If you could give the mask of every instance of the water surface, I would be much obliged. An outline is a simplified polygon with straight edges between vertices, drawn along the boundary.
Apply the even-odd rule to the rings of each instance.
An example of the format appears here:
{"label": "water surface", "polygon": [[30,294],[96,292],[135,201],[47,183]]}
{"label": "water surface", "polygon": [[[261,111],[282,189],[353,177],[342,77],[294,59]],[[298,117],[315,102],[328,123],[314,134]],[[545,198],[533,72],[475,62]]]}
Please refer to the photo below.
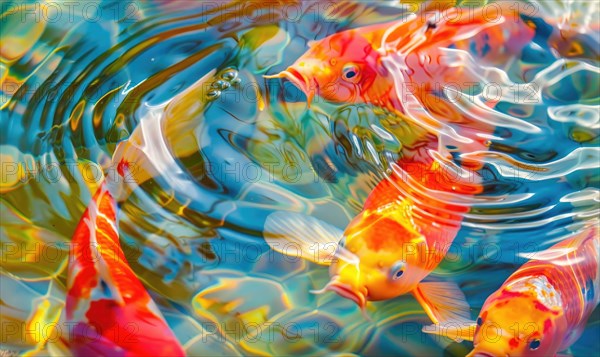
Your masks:
{"label": "water surface", "polygon": [[[307,50],[309,42],[343,30],[403,18],[412,8],[391,2],[220,3],[183,1],[135,1],[69,5],[62,3],[3,3],[0,75],[2,81],[0,142],[2,158],[1,238],[2,250],[2,321],[18,327],[18,331],[3,331],[2,349],[21,352],[36,349],[49,355],[56,335],[42,332],[24,337],[34,321],[56,322],[64,304],[69,242],[82,213],[105,175],[120,180],[119,233],[130,264],[156,301],[189,355],[304,354],[353,353],[361,355],[464,355],[472,346],[467,342],[453,343],[419,332],[429,319],[411,295],[368,305],[371,322],[364,319],[356,305],[332,293],[314,296],[309,290],[322,288],[328,280],[328,269],[271,251],[261,235],[266,217],[276,211],[302,212],[343,228],[359,212],[377,177],[410,149],[404,139],[414,130],[414,122],[369,105],[338,105],[318,99],[307,109],[305,96],[289,82],[263,79],[262,74],[281,72]],[[472,206],[448,256],[433,275],[459,283],[476,314],[486,297],[526,260],[516,255],[546,248],[587,224],[597,224],[599,195],[598,151],[600,60],[589,49],[598,48],[598,5],[588,2],[546,1],[540,3],[516,3],[557,26],[579,28],[581,51],[565,60],[551,51],[541,38],[518,56],[492,71],[476,61],[459,62],[481,76],[481,85],[442,98],[432,119],[443,122],[449,113],[460,113],[470,121],[492,123],[496,129],[489,136],[489,151],[481,155],[485,192],[469,201]],[[568,352],[576,356],[587,356],[597,351],[600,318],[597,308],[580,340]],[[131,142],[122,153],[146,179],[137,183],[118,177],[112,158],[119,143]],[[476,105],[489,97],[489,82],[500,86],[503,95],[494,107]],[[449,138],[448,147],[458,156],[468,154],[457,140]],[[148,158],[139,157],[142,147]]]}

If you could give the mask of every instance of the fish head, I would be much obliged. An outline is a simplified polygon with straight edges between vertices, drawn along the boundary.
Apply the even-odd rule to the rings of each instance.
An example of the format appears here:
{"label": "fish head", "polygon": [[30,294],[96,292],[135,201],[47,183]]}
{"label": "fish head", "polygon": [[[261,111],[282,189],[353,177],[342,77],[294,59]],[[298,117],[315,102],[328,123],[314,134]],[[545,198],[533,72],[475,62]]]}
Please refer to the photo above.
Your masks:
{"label": "fish head", "polygon": [[552,304],[553,297],[547,296],[540,296],[533,290],[518,290],[503,288],[493,294],[486,300],[478,318],[473,343],[475,348],[468,356],[542,356],[555,355],[559,350],[567,329],[566,319],[561,308]]}
{"label": "fish head", "polygon": [[[426,246],[417,242],[422,242],[422,236],[404,226],[401,222],[386,214],[381,215],[375,213],[363,212],[354,219],[347,228],[345,237],[339,244],[348,254],[342,254],[338,254],[330,267],[330,274],[332,278],[328,288],[356,302],[363,307],[367,300],[383,300],[393,298],[414,290],[420,281],[429,273],[423,263],[423,259],[426,255]],[[350,255],[356,259],[345,259],[345,255]]]}
{"label": "fish head", "polygon": [[269,78],[285,78],[289,80],[306,94],[309,107],[314,95],[336,103],[369,103],[383,104],[387,95],[389,96],[394,86],[392,77],[382,64],[381,55],[365,37],[361,36],[359,30],[347,30],[311,43],[310,48],[294,63],[285,70],[275,75],[264,77]]}

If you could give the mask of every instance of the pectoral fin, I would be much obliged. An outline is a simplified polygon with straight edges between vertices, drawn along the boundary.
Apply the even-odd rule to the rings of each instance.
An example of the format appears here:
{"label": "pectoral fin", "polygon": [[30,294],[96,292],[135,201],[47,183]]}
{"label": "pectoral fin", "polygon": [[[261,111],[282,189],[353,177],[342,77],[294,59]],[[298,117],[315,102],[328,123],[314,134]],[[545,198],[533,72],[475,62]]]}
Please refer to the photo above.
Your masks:
{"label": "pectoral fin", "polygon": [[463,293],[456,284],[449,282],[421,282],[412,293],[435,325],[443,325],[458,321],[462,322],[470,320],[470,308]]}
{"label": "pectoral fin", "polygon": [[264,237],[266,242],[272,249],[289,256],[296,256],[323,265],[330,265],[335,255],[338,254],[338,242],[342,239],[343,233],[340,229],[318,219],[313,217],[297,213],[285,212],[276,212],[267,217],[264,228]]}

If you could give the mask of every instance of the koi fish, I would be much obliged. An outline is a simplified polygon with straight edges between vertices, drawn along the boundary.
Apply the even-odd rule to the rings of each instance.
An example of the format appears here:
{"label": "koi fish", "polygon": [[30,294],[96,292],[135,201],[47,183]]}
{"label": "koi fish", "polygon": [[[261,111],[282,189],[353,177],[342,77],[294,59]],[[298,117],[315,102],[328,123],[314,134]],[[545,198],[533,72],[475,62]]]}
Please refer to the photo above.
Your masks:
{"label": "koi fish", "polygon": [[[68,287],[65,322],[75,327],[73,332],[62,338],[64,345],[77,355],[133,355],[184,356],[184,351],[155,304],[129,265],[120,246],[116,220],[117,210],[115,196],[123,199],[145,182],[158,176],[160,172],[178,172],[178,168],[164,146],[161,129],[161,121],[174,120],[190,110],[200,110],[202,104],[189,99],[203,95],[208,80],[214,81],[216,70],[212,70],[190,87],[178,95],[166,105],[151,111],[126,141],[119,142],[113,154],[112,162],[117,171],[111,170],[84,214],[74,234],[72,258],[69,262]],[[173,186],[184,184],[177,175],[173,175]],[[123,184],[109,187],[113,180],[122,180]]]}
{"label": "koi fish", "polygon": [[[476,182],[453,182],[447,179],[447,168],[436,161],[428,163],[402,161],[398,170],[408,175],[394,175],[380,181],[367,198],[362,211],[349,223],[344,232],[335,227],[315,218],[296,213],[276,212],[267,217],[264,229],[265,241],[275,250],[285,254],[300,252],[303,258],[322,265],[329,265],[331,280],[320,292],[333,291],[353,301],[364,311],[368,300],[376,301],[393,298],[411,292],[419,302],[432,321],[442,322],[469,319],[469,309],[459,288],[453,282],[422,282],[434,270],[445,256],[461,225],[462,217],[469,209],[469,204],[462,205],[431,197],[452,191],[469,196],[480,192],[481,186]],[[411,177],[419,177],[420,181]]]}
{"label": "koi fish", "polygon": [[[403,98],[408,94],[414,94],[423,102],[425,96],[430,95],[436,84],[442,85],[452,83],[467,87],[470,82],[479,82],[479,78],[470,73],[463,66],[449,62],[450,54],[462,50],[470,54],[477,61],[490,66],[494,65],[503,67],[509,58],[519,54],[533,41],[543,42],[566,58],[586,54],[593,59],[598,59],[597,44],[586,44],[584,36],[557,29],[540,19],[516,12],[511,4],[499,2],[480,8],[471,9],[449,8],[444,11],[433,11],[422,14],[412,14],[404,19],[339,32],[318,41],[311,41],[307,52],[285,70],[277,74],[263,76],[267,78],[285,78],[293,83],[306,94],[309,108],[315,95],[336,103],[370,103],[401,113],[404,107]],[[396,62],[400,62],[399,67],[392,69],[385,61],[393,56]],[[401,84],[393,77],[398,68],[402,79]]]}
{"label": "koi fish", "polygon": [[[72,241],[73,251],[69,264],[65,322],[75,327],[73,333],[63,337],[63,342],[74,354],[83,356],[96,355],[128,355],[185,356],[184,351],[152,299],[129,265],[120,245],[116,220],[117,209],[115,197],[123,199],[142,184],[164,172],[174,172],[170,185],[183,187],[188,182],[178,179],[179,169],[164,145],[161,126],[166,121],[175,121],[192,111],[200,111],[205,102],[198,103],[197,98],[205,94],[207,83],[216,81],[232,69],[225,69],[218,78],[216,70],[212,70],[165,105],[150,111],[127,140],[119,142],[113,154],[112,162],[116,170],[108,171],[106,179],[96,193],[78,225]],[[113,185],[113,180],[124,183],[121,185]],[[178,133],[186,127],[177,126]]]}
{"label": "koi fish", "polygon": [[68,336],[62,336],[63,342],[73,354],[80,356],[100,355],[109,356],[140,356],[144,355],[171,356],[185,356],[184,350],[165,321],[151,297],[128,264],[119,242],[116,220],[117,209],[115,200],[104,182],[96,193],[77,227],[72,240],[72,254],[68,269],[68,291],[66,301],[66,323],[71,327]]}
{"label": "koi fish", "polygon": [[423,332],[447,335],[473,341],[475,349],[467,356],[552,356],[572,345],[580,336],[590,315],[600,301],[600,279],[599,264],[600,236],[597,226],[587,230],[561,242],[544,251],[535,254],[533,259],[526,263],[508,278],[500,288],[486,299],[477,320],[451,329],[424,327]]}

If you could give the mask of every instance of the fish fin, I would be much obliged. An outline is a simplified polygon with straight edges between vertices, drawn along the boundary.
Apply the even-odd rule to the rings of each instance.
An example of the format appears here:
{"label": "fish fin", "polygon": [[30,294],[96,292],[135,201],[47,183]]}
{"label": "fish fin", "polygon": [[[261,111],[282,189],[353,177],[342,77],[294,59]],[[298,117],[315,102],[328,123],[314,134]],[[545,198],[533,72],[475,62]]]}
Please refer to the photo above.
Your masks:
{"label": "fish fin", "polygon": [[455,283],[449,282],[420,282],[412,294],[414,295],[434,324],[444,324],[449,322],[470,320],[470,308],[463,293]]}
{"label": "fish fin", "polygon": [[286,255],[293,256],[298,256],[304,259],[323,265],[330,265],[337,250],[339,242],[343,236],[343,232],[338,228],[331,225],[316,218],[302,214],[286,212],[275,212],[267,217],[264,228],[264,238],[268,245],[274,250]]}
{"label": "fish fin", "polygon": [[442,324],[434,324],[422,327],[422,332],[429,334],[432,334],[442,336],[459,343],[463,341],[473,341],[476,327],[476,322],[471,320],[457,320],[455,321],[447,321]]}

